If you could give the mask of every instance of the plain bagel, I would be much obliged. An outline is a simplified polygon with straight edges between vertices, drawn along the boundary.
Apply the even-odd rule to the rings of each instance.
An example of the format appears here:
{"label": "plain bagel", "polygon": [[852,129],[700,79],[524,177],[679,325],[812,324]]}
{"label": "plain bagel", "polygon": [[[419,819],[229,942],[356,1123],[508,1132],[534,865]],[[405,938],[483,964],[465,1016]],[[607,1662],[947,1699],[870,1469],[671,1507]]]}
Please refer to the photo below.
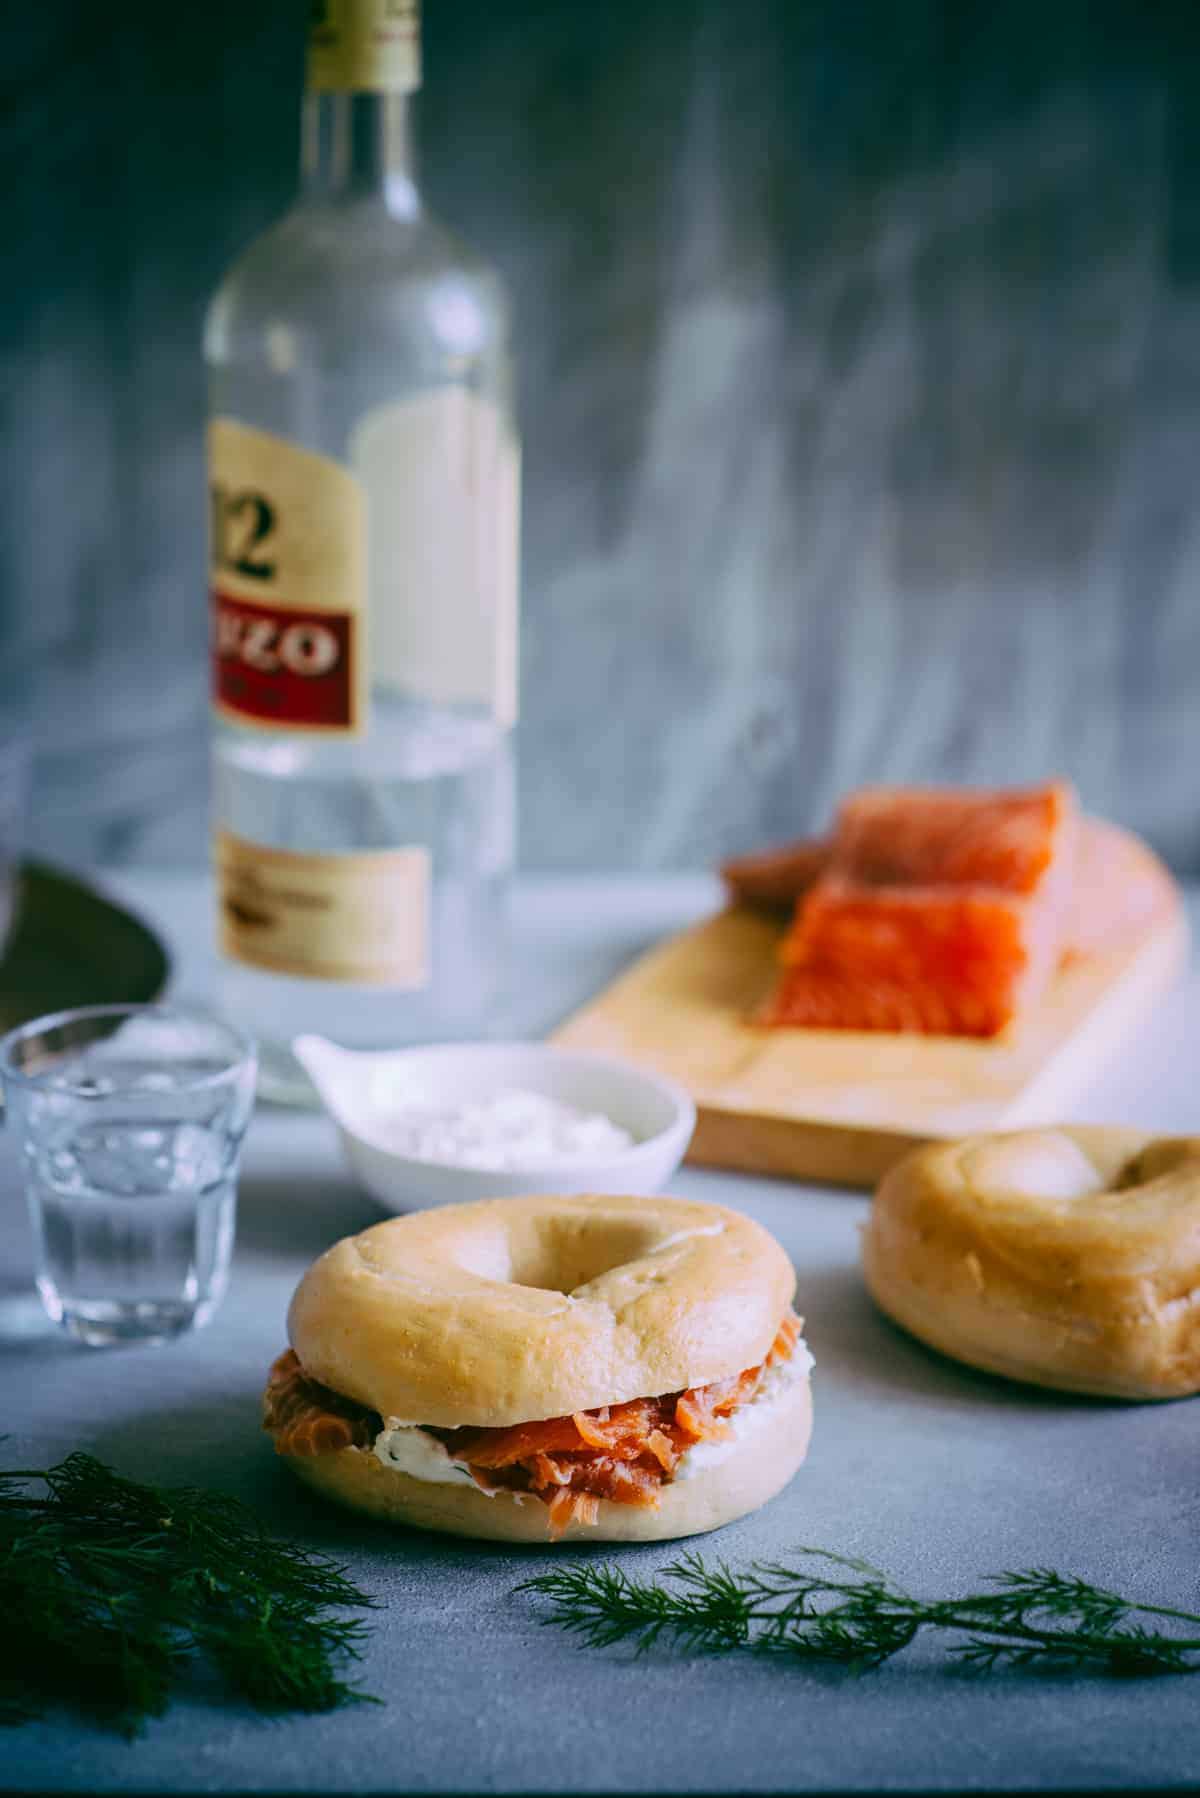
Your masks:
{"label": "plain bagel", "polygon": [[[587,1540],[651,1540],[705,1531],[761,1505],[786,1483],[805,1456],[811,1425],[807,1355],[790,1312],[795,1276],[781,1245],[751,1219],[720,1206],[672,1199],[537,1196],[438,1208],[389,1220],[333,1246],[305,1273],[287,1318],[293,1353],[274,1369],[264,1415],[280,1449],[305,1481],[359,1510],[423,1527],[501,1539],[546,1541],[548,1504],[534,1490],[489,1490],[487,1476],[446,1455],[456,1432],[499,1432],[579,1419],[602,1433],[629,1403],[736,1388],[730,1412],[695,1455],[657,1436],[666,1473],[652,1505],[596,1496],[591,1522],[570,1516],[558,1535]],[[344,1415],[345,1444],[322,1453],[288,1434],[298,1379]],[[392,1460],[396,1440],[409,1461]]]}
{"label": "plain bagel", "polygon": [[1157,1138],[1126,1128],[1066,1127],[980,1136],[926,1146],[903,1159],[881,1182],[862,1238],[864,1274],[874,1300],[895,1322],[935,1349],[981,1369],[1042,1386],[1136,1400],[1179,1398],[1200,1391],[1200,1138]]}

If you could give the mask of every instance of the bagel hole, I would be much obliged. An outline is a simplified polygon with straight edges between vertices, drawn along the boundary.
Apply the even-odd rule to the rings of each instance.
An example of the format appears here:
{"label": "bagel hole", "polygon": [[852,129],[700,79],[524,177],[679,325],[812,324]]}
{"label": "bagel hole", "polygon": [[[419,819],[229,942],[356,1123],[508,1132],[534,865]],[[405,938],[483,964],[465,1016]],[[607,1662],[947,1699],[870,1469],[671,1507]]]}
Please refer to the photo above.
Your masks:
{"label": "bagel hole", "polygon": [[512,1283],[514,1279],[511,1249],[507,1232],[499,1227],[486,1231],[477,1230],[465,1236],[456,1244],[453,1259],[460,1268],[482,1279],[502,1283]]}
{"label": "bagel hole", "polygon": [[454,1258],[462,1269],[485,1279],[569,1296],[605,1275],[649,1255],[665,1241],[661,1226],[650,1221],[614,1215],[568,1215],[541,1218],[514,1232],[499,1227],[465,1236],[457,1245]]}
{"label": "bagel hole", "polygon": [[1093,1162],[1071,1138],[1056,1130],[1032,1130],[984,1141],[967,1151],[963,1163],[964,1170],[975,1191],[992,1198],[1070,1202],[1094,1197],[1105,1190],[1105,1181]]}
{"label": "bagel hole", "polygon": [[597,1280],[651,1254],[663,1241],[663,1230],[659,1223],[625,1216],[567,1217],[545,1219],[537,1251],[522,1271],[530,1275],[526,1282],[569,1295]]}
{"label": "bagel hole", "polygon": [[1118,1193],[1134,1190],[1176,1171],[1191,1158],[1186,1145],[1169,1139],[1150,1142],[1121,1168],[1112,1184],[1111,1190]]}

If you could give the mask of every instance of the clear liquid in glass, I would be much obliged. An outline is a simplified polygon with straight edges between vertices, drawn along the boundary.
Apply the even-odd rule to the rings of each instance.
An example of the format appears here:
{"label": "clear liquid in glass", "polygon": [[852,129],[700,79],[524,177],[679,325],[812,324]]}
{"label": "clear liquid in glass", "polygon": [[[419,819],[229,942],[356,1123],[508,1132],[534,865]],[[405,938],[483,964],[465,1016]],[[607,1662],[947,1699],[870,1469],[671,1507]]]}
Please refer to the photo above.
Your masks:
{"label": "clear liquid in glass", "polygon": [[98,1347],[125,1341],[160,1342],[207,1323],[224,1295],[235,1234],[237,1160],[249,1103],[232,1088],[190,1084],[208,1073],[204,1064],[181,1063],[175,1074],[162,1065],[105,1058],[91,1072],[85,1060],[21,1097],[25,1188],[34,1241],[36,1285],[50,1317],[78,1339]]}

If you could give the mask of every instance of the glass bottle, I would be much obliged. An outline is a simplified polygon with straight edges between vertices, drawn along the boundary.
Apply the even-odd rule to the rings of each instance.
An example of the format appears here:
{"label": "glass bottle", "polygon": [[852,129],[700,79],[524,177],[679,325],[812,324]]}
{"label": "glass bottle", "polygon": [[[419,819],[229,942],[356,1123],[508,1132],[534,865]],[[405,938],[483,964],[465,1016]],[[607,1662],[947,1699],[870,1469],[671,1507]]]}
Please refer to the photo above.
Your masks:
{"label": "glass bottle", "polygon": [[381,1046],[486,1032],[500,989],[514,837],[518,472],[505,299],[495,274],[428,215],[415,180],[410,111],[420,63],[415,0],[333,0],[314,9],[304,105],[301,190],[293,208],[240,256],[211,303],[204,340],[209,370],[214,712],[214,843],[222,1010],[260,1039],[261,1089],[270,1097],[308,1100],[311,1090],[287,1046],[295,1034],[313,1030],[354,1046]]}

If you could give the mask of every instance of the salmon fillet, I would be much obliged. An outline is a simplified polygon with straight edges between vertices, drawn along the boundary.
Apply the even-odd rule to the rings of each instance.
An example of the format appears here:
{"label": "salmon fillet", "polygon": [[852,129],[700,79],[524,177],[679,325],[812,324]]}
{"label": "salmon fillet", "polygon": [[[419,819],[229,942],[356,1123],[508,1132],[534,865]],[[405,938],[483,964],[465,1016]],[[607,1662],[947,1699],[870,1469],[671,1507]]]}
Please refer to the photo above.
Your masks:
{"label": "salmon fillet", "polygon": [[[1049,860],[1048,842],[1060,809],[1061,782],[1044,789],[995,794],[895,788],[865,789],[843,801],[832,836],[797,840],[722,863],[721,873],[731,898],[739,902],[791,906],[834,866],[869,884],[959,884],[996,885],[1007,891],[1030,891]],[[1081,838],[1087,824],[1107,834],[1115,829],[1096,820],[1081,823]],[[1039,815],[1049,828],[1041,839],[1036,827]]]}
{"label": "salmon fillet", "polygon": [[1073,789],[1061,781],[1043,787],[991,793],[872,788],[852,796],[840,808],[831,864],[801,899],[780,951],[784,972],[757,1021],[768,1026],[900,1031],[988,1037],[999,1034],[1044,990],[1061,953],[1075,857],[1076,813]]}
{"label": "salmon fillet", "polygon": [[[1064,929],[1064,960],[1118,952],[1171,916],[1179,905],[1179,888],[1165,865],[1146,843],[1132,833],[1095,816],[1079,819],[1074,876]],[[834,856],[834,839],[803,839],[722,863],[720,871],[730,902],[790,911],[832,865]]]}
{"label": "salmon fillet", "polygon": [[[550,1534],[560,1534],[572,1520],[595,1524],[600,1499],[653,1509],[683,1454],[698,1442],[726,1436],[730,1417],[756,1394],[767,1369],[791,1357],[800,1335],[800,1319],[788,1312],[763,1362],[728,1379],[662,1397],[642,1398],[569,1416],[503,1427],[431,1431],[486,1492],[501,1489],[531,1493],[548,1507]],[[383,1426],[380,1416],[307,1378],[293,1350],[273,1363],[262,1418],[279,1454],[308,1456],[369,1447]]]}
{"label": "salmon fillet", "polygon": [[825,959],[784,966],[758,1022],[775,1026],[980,1036],[994,1036],[1011,1021],[1028,960],[1021,916],[978,897],[956,900],[915,894],[906,906],[904,898],[866,902],[821,895],[834,913],[826,929]]}
{"label": "salmon fillet", "polygon": [[990,888],[1013,895],[1034,896],[1074,842],[1077,813],[1073,791],[1066,782],[1056,781],[1041,787],[991,792],[966,790],[867,788],[849,796],[839,808],[834,837],[834,868],[846,878],[871,886]]}

